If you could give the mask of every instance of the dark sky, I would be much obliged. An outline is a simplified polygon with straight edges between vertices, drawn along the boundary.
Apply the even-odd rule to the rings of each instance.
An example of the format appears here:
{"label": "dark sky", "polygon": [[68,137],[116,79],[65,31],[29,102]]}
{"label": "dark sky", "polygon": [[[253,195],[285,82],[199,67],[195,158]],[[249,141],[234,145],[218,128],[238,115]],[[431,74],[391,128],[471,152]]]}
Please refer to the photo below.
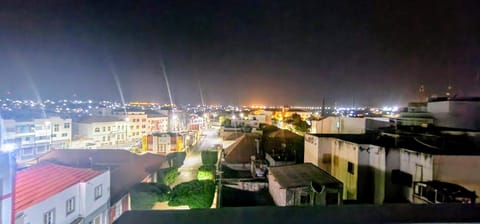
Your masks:
{"label": "dark sky", "polygon": [[126,100],[148,100],[160,102],[168,102],[168,93],[162,71],[164,62],[175,103],[200,103],[200,86],[207,104],[220,103],[224,104],[319,105],[325,96],[328,104],[365,105],[402,104],[416,98],[419,85],[425,84],[427,93],[442,95],[450,82],[459,96],[480,95],[480,1],[248,1],[180,1],[176,0],[126,1],[64,1],[16,1],[2,2],[0,9],[0,97],[11,91],[11,96],[25,98],[69,98],[76,93],[80,99],[92,98],[120,100],[120,95],[114,80],[113,72],[117,73]]}

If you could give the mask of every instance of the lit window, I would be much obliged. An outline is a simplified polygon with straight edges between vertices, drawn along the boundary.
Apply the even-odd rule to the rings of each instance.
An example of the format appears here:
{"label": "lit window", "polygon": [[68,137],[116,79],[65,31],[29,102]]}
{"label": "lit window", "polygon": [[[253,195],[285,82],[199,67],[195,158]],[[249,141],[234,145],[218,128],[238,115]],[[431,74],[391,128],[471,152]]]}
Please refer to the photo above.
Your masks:
{"label": "lit window", "polygon": [[44,224],[55,224],[55,209],[53,209],[49,211],[44,214]]}
{"label": "lit window", "polygon": [[73,197],[69,199],[66,202],[66,215],[68,215],[75,211],[75,197]]}
{"label": "lit window", "polygon": [[96,200],[102,197],[103,189],[102,190],[102,185],[99,185],[95,187],[94,192],[95,200]]}

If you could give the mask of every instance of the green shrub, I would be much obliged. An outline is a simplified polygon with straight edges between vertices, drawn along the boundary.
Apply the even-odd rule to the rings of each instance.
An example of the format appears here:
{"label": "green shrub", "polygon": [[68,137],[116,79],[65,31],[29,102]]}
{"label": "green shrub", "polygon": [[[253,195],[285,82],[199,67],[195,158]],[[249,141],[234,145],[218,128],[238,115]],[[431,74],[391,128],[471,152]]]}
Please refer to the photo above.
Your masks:
{"label": "green shrub", "polygon": [[213,165],[217,163],[218,157],[218,152],[216,151],[202,151],[201,155],[202,159],[202,163],[205,165]]}
{"label": "green shrub", "polygon": [[173,189],[170,195],[170,200],[168,204],[170,206],[180,206],[185,205],[191,208],[210,208],[213,201],[215,189],[215,185],[213,181],[208,181],[210,180],[204,181],[195,180],[188,182],[179,184]]}
{"label": "green shrub", "polygon": [[177,168],[174,167],[166,169],[163,173],[163,182],[167,185],[168,185],[172,184],[175,180],[180,174],[178,171],[178,168]]}
{"label": "green shrub", "polygon": [[214,180],[216,172],[216,167],[213,165],[203,165],[198,169],[197,178],[199,180]]}
{"label": "green shrub", "polygon": [[141,183],[134,186],[134,188],[130,191],[131,197],[131,202],[132,210],[149,210],[153,207],[156,202],[160,202],[164,201],[169,200],[170,194],[170,188],[167,186],[162,184],[148,183]]}

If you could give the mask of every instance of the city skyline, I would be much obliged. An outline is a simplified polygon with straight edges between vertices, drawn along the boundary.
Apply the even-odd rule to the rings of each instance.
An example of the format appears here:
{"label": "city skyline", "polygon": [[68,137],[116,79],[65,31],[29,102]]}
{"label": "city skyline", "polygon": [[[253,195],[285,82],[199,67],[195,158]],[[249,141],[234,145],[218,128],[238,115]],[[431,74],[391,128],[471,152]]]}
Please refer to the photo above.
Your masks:
{"label": "city skyline", "polygon": [[44,3],[20,3],[12,1],[0,10],[0,28],[6,32],[0,38],[0,95],[31,99],[70,98],[75,95],[82,99],[90,98],[132,101],[139,100],[170,102],[164,71],[167,75],[173,102],[179,104],[292,105],[320,105],[324,96],[328,104],[376,106],[375,105],[402,105],[416,99],[419,86],[424,84],[427,95],[443,95],[450,84],[459,96],[479,96],[480,74],[478,53],[479,16],[476,12],[477,2],[394,3],[352,2],[325,3],[309,2],[304,4],[267,2],[238,2],[234,4],[214,1],[191,3],[181,3],[174,1],[152,2],[123,2],[113,5],[107,1],[82,1],[71,4],[55,1]]}

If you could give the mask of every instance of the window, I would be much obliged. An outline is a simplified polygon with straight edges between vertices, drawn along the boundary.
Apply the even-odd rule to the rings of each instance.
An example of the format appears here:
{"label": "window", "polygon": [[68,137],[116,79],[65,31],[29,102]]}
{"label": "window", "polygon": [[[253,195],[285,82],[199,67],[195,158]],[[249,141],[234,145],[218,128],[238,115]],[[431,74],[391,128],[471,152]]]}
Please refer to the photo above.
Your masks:
{"label": "window", "polygon": [[111,131],[111,127],[109,125],[108,129],[109,133]]}
{"label": "window", "polygon": [[66,133],[62,133],[62,137],[67,137],[69,135]]}
{"label": "window", "polygon": [[33,155],[34,151],[33,152],[33,148],[24,148],[26,149],[22,149],[22,155],[25,156]]}
{"label": "window", "polygon": [[115,207],[115,211],[114,220],[118,218],[119,218],[122,213],[122,205],[123,201],[119,202],[121,203],[117,203],[117,205]]}
{"label": "window", "polygon": [[59,131],[59,124],[55,124],[54,126],[54,130],[52,131],[57,132]]}
{"label": "window", "polygon": [[53,209],[49,211],[44,214],[44,224],[55,224],[55,209]]}
{"label": "window", "polygon": [[102,224],[102,218],[101,214],[99,215],[98,216],[94,218],[93,224]]}
{"label": "window", "polygon": [[102,185],[99,185],[95,187],[94,192],[95,200],[96,200],[102,197],[103,189],[102,190]]}
{"label": "window", "polygon": [[105,142],[106,139],[104,135],[102,138],[102,142]]}
{"label": "window", "polygon": [[68,215],[74,212],[75,210],[75,197],[73,197],[69,199],[66,202],[66,215]]}
{"label": "window", "polygon": [[102,130],[104,133],[106,131],[106,127],[103,127]]}
{"label": "window", "polygon": [[64,127],[65,129],[69,129],[70,127],[70,123],[64,123]]}
{"label": "window", "polygon": [[354,167],[352,162],[348,162],[347,171],[351,174],[353,175],[354,173]]}
{"label": "window", "polygon": [[54,138],[57,137],[57,134],[52,134],[53,139]]}
{"label": "window", "polygon": [[100,128],[95,128],[95,131],[93,131],[97,133],[100,132]]}

